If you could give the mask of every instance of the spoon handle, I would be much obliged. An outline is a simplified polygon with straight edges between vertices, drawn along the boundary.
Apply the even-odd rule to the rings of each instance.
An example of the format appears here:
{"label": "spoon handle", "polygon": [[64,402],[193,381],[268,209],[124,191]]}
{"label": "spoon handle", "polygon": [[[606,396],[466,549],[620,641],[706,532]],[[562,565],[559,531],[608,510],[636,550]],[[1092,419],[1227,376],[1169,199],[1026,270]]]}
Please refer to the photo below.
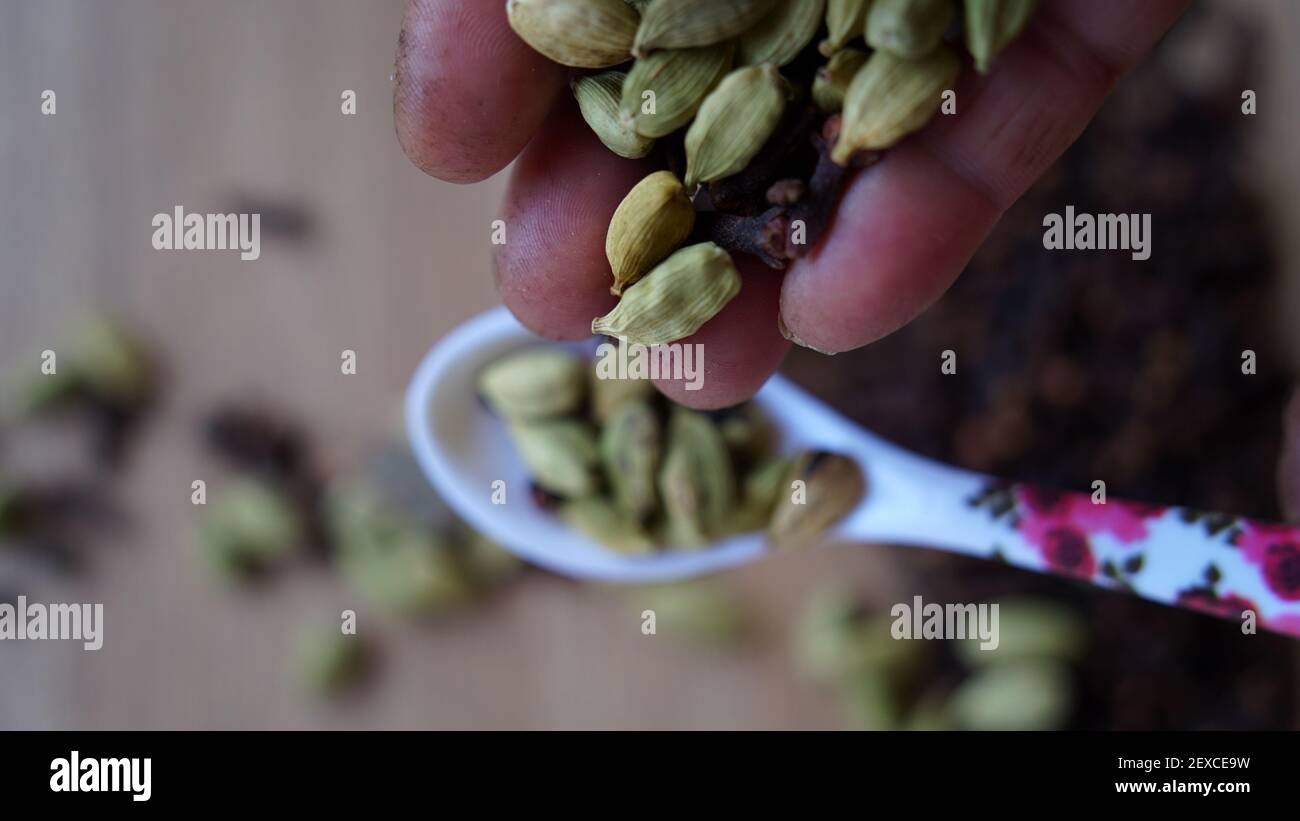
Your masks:
{"label": "spoon handle", "polygon": [[[971,485],[967,475],[960,503],[983,522],[964,531],[975,536],[949,549],[1004,560],[1016,566],[1130,592],[1158,602],[1204,612],[1254,626],[1300,637],[1300,528],[1180,507],[1164,507],[1104,497],[1104,488],[1091,495],[985,478]],[[987,542],[981,551],[976,538]]]}

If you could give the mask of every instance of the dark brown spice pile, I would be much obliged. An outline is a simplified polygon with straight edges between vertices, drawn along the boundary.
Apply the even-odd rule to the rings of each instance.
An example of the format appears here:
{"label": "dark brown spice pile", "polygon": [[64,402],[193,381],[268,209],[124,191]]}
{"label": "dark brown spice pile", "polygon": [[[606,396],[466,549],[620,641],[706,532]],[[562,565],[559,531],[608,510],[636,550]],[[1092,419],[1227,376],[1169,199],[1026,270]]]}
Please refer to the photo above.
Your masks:
{"label": "dark brown spice pile", "polygon": [[[954,287],[942,300],[904,330],[865,348],[831,358],[796,349],[787,362],[790,374],[859,422],[900,444],[937,459],[1010,478],[1089,492],[1094,479],[1105,479],[1109,496],[1280,519],[1275,474],[1292,374],[1277,337],[1274,315],[1276,260],[1262,204],[1242,176],[1253,119],[1241,113],[1241,89],[1257,86],[1256,39],[1237,24],[1195,13],[1180,22],[1158,56],[1125,80],[1081,140],[1009,213]],[[1243,636],[1237,624],[990,564],[919,551],[906,556],[920,594],[932,601],[992,601],[1012,592],[1033,592],[1071,602],[1093,627],[1093,651],[1077,672],[1083,700],[1074,725],[1091,728],[1292,728],[1297,720],[1296,642],[1270,635]],[[1152,213],[1151,259],[1139,263],[1122,251],[1046,252],[1041,244],[1043,215],[1063,212],[1069,204],[1079,213]],[[1222,69],[1193,86],[1170,55],[1195,37],[1207,37]],[[941,352],[957,352],[957,374],[940,374]],[[1242,374],[1242,351],[1257,354],[1257,374]]]}

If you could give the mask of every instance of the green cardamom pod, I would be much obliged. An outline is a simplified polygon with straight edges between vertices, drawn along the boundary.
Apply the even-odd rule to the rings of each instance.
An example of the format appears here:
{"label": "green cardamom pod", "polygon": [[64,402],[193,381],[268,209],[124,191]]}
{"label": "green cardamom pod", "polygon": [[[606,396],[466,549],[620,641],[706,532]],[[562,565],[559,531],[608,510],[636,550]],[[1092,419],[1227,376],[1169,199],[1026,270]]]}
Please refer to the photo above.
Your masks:
{"label": "green cardamom pod", "polygon": [[698,184],[726,178],[742,171],[769,139],[779,124],[790,90],[788,84],[775,66],[764,64],[733,70],[705,99],[685,138],[687,165],[685,184],[688,191],[694,191]]}
{"label": "green cardamom pod", "polygon": [[664,541],[679,549],[691,549],[705,546],[710,542],[701,517],[702,492],[698,478],[693,472],[693,458],[684,448],[670,443],[658,478],[659,492],[664,506],[665,518]]}
{"label": "green cardamom pod", "polygon": [[1038,731],[1060,729],[1068,720],[1074,698],[1073,676],[1067,666],[1056,662],[1026,659],[1009,661],[981,668],[962,681],[948,698],[947,707],[949,713],[960,728],[974,730]]}
{"label": "green cardamom pod", "polygon": [[607,231],[606,252],[614,278],[611,293],[617,296],[675,250],[690,236],[695,220],[695,210],[681,183],[673,173],[665,170],[650,174],[631,189],[615,211]]}
{"label": "green cardamom pod", "polygon": [[733,455],[739,463],[750,464],[764,459],[770,449],[773,433],[766,421],[753,411],[751,405],[742,405],[723,415],[716,423],[719,430]]}
{"label": "green cardamom pod", "polygon": [[507,0],[507,13],[510,26],[530,46],[550,59],[563,65],[580,68],[606,68],[628,61],[640,22],[638,13],[622,0]]}
{"label": "green cardamom pod", "polygon": [[280,490],[261,480],[240,480],[224,488],[202,522],[201,536],[209,557],[220,572],[233,577],[263,570],[291,554],[299,545],[306,531],[301,514]]}
{"label": "green cardamom pod", "polygon": [[790,466],[790,459],[778,456],[763,462],[745,475],[741,485],[740,502],[729,519],[728,530],[733,533],[744,533],[764,529],[768,524],[781,490],[785,487],[783,483]]}
{"label": "green cardamom pod", "polygon": [[973,58],[976,69],[981,73],[986,73],[995,57],[1021,33],[1035,9],[1036,0],[966,0],[964,33],[967,46]]}
{"label": "green cardamom pod", "polygon": [[528,420],[568,414],[579,409],[586,397],[587,381],[585,364],[579,359],[562,350],[549,347],[534,347],[519,351],[494,361],[481,372],[478,381],[478,391],[499,415],[509,420]]}
{"label": "green cardamom pod", "polygon": [[510,425],[509,430],[521,458],[535,482],[546,490],[565,498],[580,498],[594,494],[599,488],[598,472],[599,458],[595,434],[590,427],[579,421],[566,418],[532,422],[520,422]]}
{"label": "green cardamom pod", "polygon": [[866,62],[869,56],[863,51],[856,49],[842,49],[833,55],[827,64],[817,70],[812,87],[812,99],[819,109],[826,114],[838,113],[842,110],[845,95],[853,78]]}
{"label": "green cardamom pod", "polygon": [[153,366],[143,345],[120,325],[105,317],[89,317],[77,331],[72,366],[93,393],[127,407],[141,401],[153,390]]}
{"label": "green cardamom pod", "polygon": [[648,520],[657,508],[656,481],[663,448],[663,439],[660,421],[654,410],[647,402],[633,402],[622,405],[607,422],[601,431],[600,448],[601,458],[618,506],[638,523]]}
{"label": "green cardamom pod", "polygon": [[489,590],[499,586],[515,577],[523,567],[522,560],[488,537],[462,524],[457,531],[458,538],[451,543],[459,570],[476,591]]}
{"label": "green cardamom pod", "polygon": [[717,647],[734,645],[745,640],[752,626],[751,616],[743,600],[733,595],[725,588],[714,583],[695,581],[680,582],[637,589],[632,595],[638,614],[647,609],[654,611],[658,630],[705,645]]}
{"label": "green cardamom pod", "polygon": [[687,48],[711,45],[736,37],[761,20],[773,7],[776,0],[674,0],[655,0],[644,10],[632,50],[637,57],[643,57],[658,49]]}
{"label": "green cardamom pod", "polygon": [[610,71],[599,74],[579,77],[573,80],[571,87],[583,118],[605,146],[619,156],[634,159],[646,156],[654,146],[654,139],[642,136],[622,118],[620,111],[621,97],[626,74],[618,71]]}
{"label": "green cardamom pod", "polygon": [[648,379],[630,378],[619,378],[600,373],[602,369],[599,358],[590,374],[591,416],[598,423],[605,423],[623,403],[650,400],[656,392],[652,381]]}
{"label": "green cardamom pod", "polygon": [[329,698],[339,696],[353,689],[365,680],[371,671],[372,658],[367,643],[360,635],[346,634],[335,628],[314,626],[297,639],[293,652],[294,665],[301,683],[319,697]]}
{"label": "green cardamom pod", "polygon": [[644,137],[660,138],[669,135],[691,121],[705,98],[718,84],[731,68],[735,47],[733,42],[728,42],[697,48],[662,50],[637,60],[633,65],[621,89],[620,110],[625,125]]}
{"label": "green cardamom pod", "polygon": [[565,503],[559,510],[560,517],[570,526],[583,533],[596,542],[617,552],[630,555],[650,554],[656,550],[654,540],[631,518],[617,508],[607,499],[600,497],[591,497]]}
{"label": "green cardamom pod", "polygon": [[819,46],[819,50],[825,57],[830,57],[856,39],[863,36],[867,16],[873,0],[827,0],[826,21],[828,36]]}
{"label": "green cardamom pod", "polygon": [[967,635],[967,639],[955,643],[956,656],[971,668],[1023,658],[1055,659],[1069,663],[1077,661],[1087,649],[1088,630],[1075,612],[1053,600],[1025,598],[999,599],[998,642],[997,647],[985,647],[980,637]]}
{"label": "green cardamom pod", "polygon": [[782,491],[789,487],[786,479],[792,464],[791,459],[787,457],[772,457],[757,466],[747,474],[742,485],[745,502],[753,505],[764,514],[764,522],[769,521],[771,514]]}
{"label": "green cardamom pod", "polygon": [[824,16],[826,0],[783,0],[759,22],[741,35],[738,44],[738,62],[743,65],[753,65],[769,61],[778,67],[786,65],[795,59],[817,34]]}
{"label": "green cardamom pod", "polygon": [[696,536],[710,537],[722,534],[737,499],[735,470],[725,442],[720,433],[706,415],[675,405],[670,416],[668,436],[669,444],[660,476],[660,492],[673,535],[686,534],[694,544]]}
{"label": "green cardamom pod", "polygon": [[681,249],[653,269],[640,280],[626,290],[621,300],[610,313],[592,321],[592,333],[621,337],[630,342],[645,345],[668,343],[690,336],[718,313],[740,291],[741,279],[728,253],[713,243],[706,242]]}
{"label": "green cardamom pod", "polygon": [[918,60],[905,60],[883,50],[876,50],[851,82],[845,97],[841,132],[832,152],[832,160],[846,166],[856,152],[882,150],[892,146],[905,136],[922,128],[940,108],[943,91],[951,88],[960,70],[960,60],[949,47],[941,45],[928,55]]}
{"label": "green cardamom pod", "polygon": [[385,499],[379,489],[367,480],[351,480],[331,488],[326,498],[325,517],[333,543],[338,546],[338,560],[344,577],[364,597],[379,606],[396,613],[413,614],[445,609],[468,601],[472,598],[470,585],[459,571],[449,545],[426,524]]}
{"label": "green cardamom pod", "polygon": [[875,0],[866,19],[865,38],[867,43],[875,49],[883,49],[903,58],[915,59],[926,55],[939,44],[953,17],[952,0]]}
{"label": "green cardamom pod", "polygon": [[857,506],[865,491],[865,480],[856,463],[847,457],[823,451],[808,451],[798,455],[787,473],[769,525],[769,536],[773,545],[778,548],[802,546],[818,537]]}

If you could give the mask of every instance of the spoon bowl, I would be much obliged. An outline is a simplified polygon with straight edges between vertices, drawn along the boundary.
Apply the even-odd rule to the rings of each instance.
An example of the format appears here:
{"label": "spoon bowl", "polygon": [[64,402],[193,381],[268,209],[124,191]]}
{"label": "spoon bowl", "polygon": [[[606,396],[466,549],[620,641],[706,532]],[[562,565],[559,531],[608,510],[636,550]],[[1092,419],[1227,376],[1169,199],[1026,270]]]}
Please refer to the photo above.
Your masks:
{"label": "spoon bowl", "polygon": [[[856,460],[866,479],[866,496],[827,536],[838,541],[917,545],[1001,561],[1235,619],[1250,604],[1264,627],[1300,635],[1300,590],[1288,590],[1287,559],[1300,564],[1300,530],[1229,516],[1106,499],[1104,493],[1071,493],[1018,484],[945,465],[906,451],[850,421],[780,376],[773,376],[753,399],[785,452],[828,450]],[[541,342],[502,307],[474,317],[439,341],[422,360],[408,388],[405,409],[409,437],[421,469],[454,510],[472,526],[522,558],[560,574],[593,581],[624,583],[666,582],[720,571],[756,560],[770,550],[762,532],[722,539],[704,549],[629,556],[602,547],[529,499],[529,477],[500,420],[477,398],[476,377],[485,366],[513,350]],[[552,344],[592,357],[596,341]],[[1207,587],[1206,578],[1212,566],[1215,582]]]}

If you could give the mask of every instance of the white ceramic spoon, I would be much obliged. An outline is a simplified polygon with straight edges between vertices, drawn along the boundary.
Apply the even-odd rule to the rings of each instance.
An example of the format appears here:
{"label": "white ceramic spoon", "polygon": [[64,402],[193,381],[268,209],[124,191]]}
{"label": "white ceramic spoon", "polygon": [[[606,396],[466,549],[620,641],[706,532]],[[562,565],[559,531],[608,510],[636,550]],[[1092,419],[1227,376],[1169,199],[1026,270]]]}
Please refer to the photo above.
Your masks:
{"label": "white ceramic spoon", "polygon": [[[1165,509],[1110,499],[1099,505],[1090,495],[1058,492],[1010,483],[936,462],[906,451],[857,426],[783,378],[774,375],[754,399],[775,429],[783,452],[820,448],[855,458],[867,479],[867,492],[860,505],[827,536],[843,541],[916,545],[990,559],[1136,593],[1150,599],[1238,618],[1243,609],[1254,610],[1262,626],[1300,635],[1300,530],[1176,508]],[[476,317],[447,335],[423,359],[407,391],[406,410],[408,430],[418,462],[437,490],[468,523],[524,559],[566,576],[609,582],[640,583],[669,581],[718,571],[755,560],[769,550],[761,533],[729,538],[701,551],[626,557],[598,545],[531,502],[527,474],[501,424],[476,397],[476,376],[484,366],[512,350],[540,342],[501,307]],[[505,481],[506,504],[493,504],[494,481]],[[590,356],[594,342],[565,345]]]}

